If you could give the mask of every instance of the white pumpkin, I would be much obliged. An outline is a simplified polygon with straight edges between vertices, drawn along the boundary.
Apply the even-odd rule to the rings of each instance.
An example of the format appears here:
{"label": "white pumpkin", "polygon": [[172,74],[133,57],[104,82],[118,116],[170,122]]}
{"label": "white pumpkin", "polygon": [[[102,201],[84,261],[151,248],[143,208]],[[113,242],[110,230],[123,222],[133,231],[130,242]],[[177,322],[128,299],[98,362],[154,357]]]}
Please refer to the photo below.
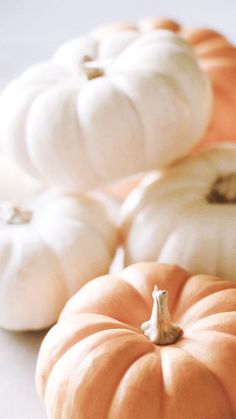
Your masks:
{"label": "white pumpkin", "polygon": [[24,172],[18,167],[10,160],[0,156],[0,196],[2,200],[10,200],[14,198],[14,200],[18,200],[27,199],[41,192],[44,188],[42,184]]}
{"label": "white pumpkin", "polygon": [[59,192],[49,190],[35,197],[14,205],[12,201],[0,200],[0,326],[14,330],[28,330],[46,328],[56,322],[59,314],[66,301],[83,285],[96,276],[107,273],[116,248],[116,233],[115,228],[102,204],[92,198],[80,195],[67,195]]}
{"label": "white pumpkin", "polygon": [[4,153],[19,163],[26,171],[50,184],[60,185],[74,191],[92,188],[141,171],[164,167],[188,153],[203,135],[208,124],[212,101],[210,85],[197,63],[196,58],[191,48],[174,33],[164,30],[142,34],[127,32],[115,33],[102,41],[93,39],[91,35],[75,39],[61,46],[51,61],[40,63],[26,71],[18,78],[5,88],[0,98],[0,128],[1,146]]}
{"label": "white pumpkin", "polygon": [[197,157],[184,161],[162,174],[153,174],[145,179],[129,196],[122,207],[122,231],[125,250],[126,264],[141,261],[155,261],[176,264],[188,270],[193,274],[206,273],[218,275],[231,280],[236,280],[236,145],[227,145],[207,150]]}

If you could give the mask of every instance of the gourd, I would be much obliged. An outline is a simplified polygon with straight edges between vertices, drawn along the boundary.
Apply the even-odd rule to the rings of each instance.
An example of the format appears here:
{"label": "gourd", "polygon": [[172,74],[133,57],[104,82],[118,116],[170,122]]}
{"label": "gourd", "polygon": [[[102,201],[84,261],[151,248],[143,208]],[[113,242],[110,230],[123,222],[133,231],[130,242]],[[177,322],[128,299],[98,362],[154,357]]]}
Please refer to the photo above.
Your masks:
{"label": "gourd", "polygon": [[162,173],[149,175],[141,182],[140,186],[133,190],[124,203],[121,212],[121,231],[125,252],[126,264],[144,260],[178,264],[194,274],[203,272],[218,275],[231,280],[236,280],[235,238],[236,218],[236,145],[230,144],[210,148],[194,158],[187,159]]}
{"label": "gourd", "polygon": [[[121,31],[126,32],[135,32],[146,33],[150,31],[164,29],[172,31],[180,36],[192,46],[198,58],[199,64],[211,82],[213,93],[213,106],[210,123],[208,127],[207,131],[201,140],[191,152],[191,154],[196,154],[213,142],[236,141],[235,108],[236,110],[236,90],[232,87],[236,85],[236,48],[224,35],[210,28],[187,28],[172,20],[162,18],[143,18],[135,24],[127,21],[120,21],[108,23],[96,28],[92,34],[97,40],[103,40],[110,37],[112,33]],[[121,181],[106,188],[106,193],[122,202],[131,190],[138,185],[142,177],[142,173],[131,178],[124,179]]]}
{"label": "gourd", "polygon": [[236,414],[235,384],[236,324],[236,293],[235,284],[206,274],[192,276],[181,268],[168,265],[160,265],[151,262],[137,264],[129,267],[116,276],[107,275],[96,279],[85,285],[66,305],[57,324],[48,333],[41,347],[37,364],[36,379],[38,392],[46,407],[48,418],[53,419],[135,419],[171,419],[175,418],[188,419],[234,419]]}
{"label": "gourd", "polygon": [[210,84],[200,68],[192,49],[177,35],[169,31],[161,30],[146,34],[130,33],[116,33],[103,41],[98,41],[90,35],[72,40],[59,48],[52,60],[38,64],[29,69],[6,87],[0,97],[0,142],[3,153],[15,161],[26,171],[47,184],[59,186],[75,192],[100,186],[122,177],[128,176],[143,170],[165,167],[189,152],[199,140],[206,130],[210,116],[212,98]]}
{"label": "gourd", "polygon": [[17,201],[29,199],[43,191],[44,187],[41,183],[24,172],[17,167],[12,161],[1,156],[0,159],[0,195],[2,200],[11,200],[13,199]]}
{"label": "gourd", "polygon": [[[57,321],[59,314],[67,300],[84,284],[95,276],[107,272],[111,263],[116,247],[116,229],[103,205],[93,198],[87,196],[67,194],[61,191],[43,190],[34,194],[26,193],[24,199],[19,200],[15,194],[7,197],[0,189],[0,291],[0,326],[7,329],[16,330],[31,330],[49,327]],[[17,183],[19,189],[22,183]],[[2,182],[7,181],[6,176]]]}
{"label": "gourd", "polygon": [[179,23],[169,19],[143,18],[136,24],[128,22],[114,22],[95,29],[92,35],[97,39],[106,39],[114,32],[124,31],[145,33],[149,31],[164,29],[170,30],[178,34],[193,47],[201,67],[211,82],[213,91],[213,108],[211,121],[207,131],[197,149],[198,151],[206,146],[208,143],[217,141],[222,142],[236,140],[235,110],[236,108],[236,89],[233,87],[236,86],[236,48],[229,40],[220,33],[209,28],[186,28],[180,25]]}

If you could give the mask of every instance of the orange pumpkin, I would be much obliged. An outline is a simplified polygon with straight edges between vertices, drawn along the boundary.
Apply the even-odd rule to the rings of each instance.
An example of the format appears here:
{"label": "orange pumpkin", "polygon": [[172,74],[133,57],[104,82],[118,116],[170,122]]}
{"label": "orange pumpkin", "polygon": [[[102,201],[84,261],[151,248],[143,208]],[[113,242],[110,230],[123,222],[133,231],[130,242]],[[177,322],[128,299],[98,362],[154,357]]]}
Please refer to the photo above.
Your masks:
{"label": "orange pumpkin", "polygon": [[[143,263],[131,266],[122,271],[117,277],[109,275],[98,278],[84,286],[67,304],[57,325],[53,327],[44,340],[40,352],[37,367],[36,378],[38,391],[46,406],[49,419],[224,419],[234,419],[236,415],[235,383],[236,379],[236,287],[234,283],[224,281],[219,278],[205,275],[190,276],[187,272],[178,267],[153,263]],[[169,303],[167,307],[167,292],[169,296]],[[157,290],[156,286],[166,291]],[[170,315],[175,324],[171,323]],[[154,301],[152,309],[152,296]]]}

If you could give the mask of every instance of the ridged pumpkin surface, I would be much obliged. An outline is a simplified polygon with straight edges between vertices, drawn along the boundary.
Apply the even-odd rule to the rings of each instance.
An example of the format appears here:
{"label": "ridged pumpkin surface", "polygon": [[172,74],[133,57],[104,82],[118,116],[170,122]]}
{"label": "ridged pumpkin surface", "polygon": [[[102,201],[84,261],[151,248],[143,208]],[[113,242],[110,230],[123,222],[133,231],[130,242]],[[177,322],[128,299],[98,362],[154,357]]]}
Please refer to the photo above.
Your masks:
{"label": "ridged pumpkin surface", "polygon": [[[236,290],[234,284],[212,276],[200,275],[192,277],[186,271],[174,266],[151,263],[143,263],[129,267],[116,276],[107,275],[96,279],[85,286],[67,304],[58,323],[45,338],[40,351],[37,368],[37,385],[40,396],[45,403],[49,419],[206,419],[234,419],[236,414],[235,384],[236,374],[235,358],[236,354]],[[183,329],[183,335],[176,343],[166,346],[158,346],[150,342],[140,329],[141,323],[149,318],[152,305],[152,291],[155,285],[169,292],[169,309],[172,320]]]}
{"label": "ridged pumpkin surface", "polygon": [[198,57],[200,65],[209,78],[212,84],[214,97],[213,109],[211,122],[207,132],[198,148],[202,148],[208,143],[214,141],[227,141],[232,140],[236,141],[236,126],[235,122],[236,108],[236,47],[220,33],[214,30],[207,28],[197,28],[187,29],[174,21],[167,19],[146,18],[139,21],[136,25],[128,22],[117,22],[100,27],[94,32],[94,36],[100,38],[105,38],[113,31],[139,31],[144,32],[159,29],[167,29],[179,34],[183,38],[190,43]]}
{"label": "ridged pumpkin surface", "polygon": [[189,153],[204,134],[209,123],[212,106],[212,93],[209,81],[201,69],[191,47],[177,35],[170,31],[161,30],[144,34],[134,33],[117,33],[101,42],[88,35],[71,40],[60,47],[51,60],[37,64],[26,71],[6,87],[0,96],[0,141],[2,152],[29,173],[47,184],[63,187],[73,192],[99,187],[121,178],[143,171],[163,168]]}

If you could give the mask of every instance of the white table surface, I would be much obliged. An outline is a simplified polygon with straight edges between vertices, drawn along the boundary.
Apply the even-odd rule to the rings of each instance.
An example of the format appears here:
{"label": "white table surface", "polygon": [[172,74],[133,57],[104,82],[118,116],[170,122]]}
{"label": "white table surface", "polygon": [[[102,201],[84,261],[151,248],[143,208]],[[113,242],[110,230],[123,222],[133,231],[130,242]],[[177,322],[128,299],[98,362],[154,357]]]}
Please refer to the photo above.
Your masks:
{"label": "white table surface", "polygon": [[[117,1],[105,0],[88,0],[84,1],[76,0],[67,1],[53,0],[0,0],[0,88],[21,71],[33,63],[43,59],[47,59],[56,47],[62,42],[106,21],[118,19],[128,19],[135,20],[142,16],[152,15],[167,16],[179,20],[187,25],[209,26],[224,32],[232,41],[236,42],[236,0],[200,0],[196,1],[184,0],[165,0],[157,2],[156,0],[121,0]],[[34,333],[10,333],[0,329],[0,419],[44,419],[45,415],[36,395],[34,384],[34,372],[37,353],[44,334],[43,332]]]}

